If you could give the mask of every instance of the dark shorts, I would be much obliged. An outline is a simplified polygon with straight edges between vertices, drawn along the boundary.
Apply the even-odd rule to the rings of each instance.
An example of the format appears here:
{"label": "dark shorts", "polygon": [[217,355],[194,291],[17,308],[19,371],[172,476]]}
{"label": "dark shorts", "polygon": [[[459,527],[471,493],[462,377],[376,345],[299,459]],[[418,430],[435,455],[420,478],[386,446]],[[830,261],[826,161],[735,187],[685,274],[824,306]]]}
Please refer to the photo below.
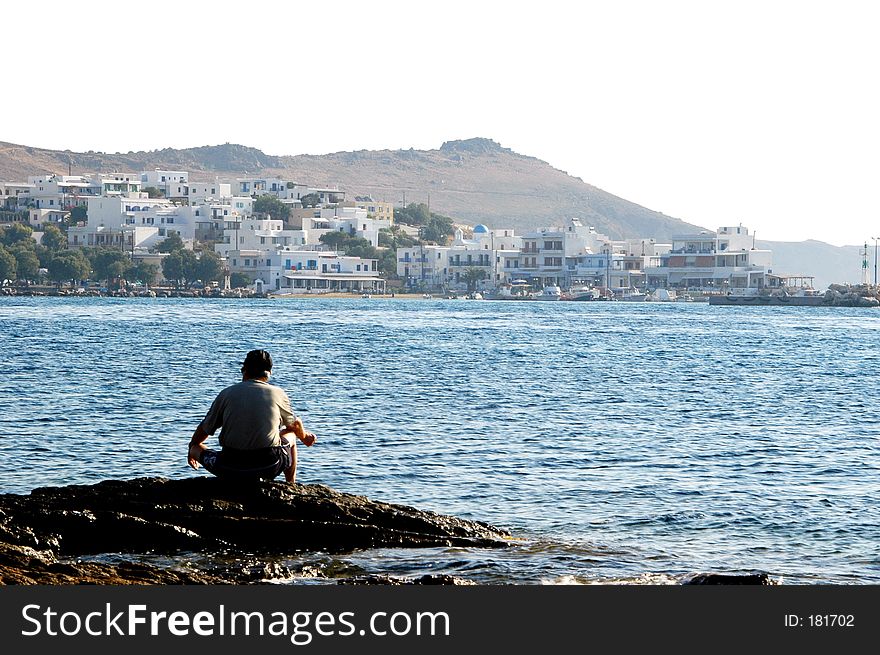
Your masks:
{"label": "dark shorts", "polygon": [[201,462],[205,469],[216,476],[229,479],[249,480],[264,479],[273,479],[291,467],[290,443],[286,437],[281,437],[282,445],[274,447],[251,450],[242,450],[225,448],[220,451],[208,449],[203,452]]}

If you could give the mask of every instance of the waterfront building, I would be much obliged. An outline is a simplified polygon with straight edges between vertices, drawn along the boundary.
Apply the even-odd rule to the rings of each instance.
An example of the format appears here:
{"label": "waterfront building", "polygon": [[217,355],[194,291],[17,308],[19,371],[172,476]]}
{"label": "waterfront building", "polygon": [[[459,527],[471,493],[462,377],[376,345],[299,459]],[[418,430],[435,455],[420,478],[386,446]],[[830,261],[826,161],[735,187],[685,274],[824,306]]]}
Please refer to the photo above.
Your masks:
{"label": "waterfront building", "polygon": [[385,281],[380,277],[378,269],[378,260],[348,256],[335,251],[328,251],[293,249],[278,250],[283,270],[280,289],[291,293],[324,292],[379,292],[385,290]]}
{"label": "waterfront building", "polygon": [[446,284],[456,288],[467,288],[468,270],[473,269],[480,271],[483,277],[475,284],[478,289],[495,288],[501,281],[503,272],[502,253],[506,256],[513,252],[519,251],[523,241],[510,229],[490,229],[481,223],[474,227],[470,238],[465,238],[462,228],[458,228],[447,254],[447,266],[448,270]]}
{"label": "waterfront building", "polygon": [[646,270],[648,286],[652,288],[689,288],[707,291],[718,291],[747,288],[762,288],[768,285],[768,274],[772,273],[772,251],[755,248],[754,235],[750,235],[748,229],[741,225],[734,227],[721,227],[715,232],[703,231],[699,233],[681,235],[673,238],[669,252],[660,255],[660,265],[651,267]]}
{"label": "waterfront building", "polygon": [[407,287],[432,288],[439,288],[447,284],[449,273],[448,255],[450,251],[450,246],[428,245],[417,245],[397,250],[397,273]]}
{"label": "waterfront building", "polygon": [[572,274],[577,277],[585,274],[572,269],[572,265],[577,265],[576,258],[581,255],[609,250],[610,239],[596,232],[594,228],[585,225],[577,218],[570,218],[561,226],[543,228],[523,235],[517,275],[539,288],[550,286],[566,287],[571,285]]}
{"label": "waterfront building", "polygon": [[272,291],[291,294],[333,292],[376,292],[384,290],[384,280],[379,276],[377,260],[346,256],[338,252],[308,248],[295,248],[286,247],[273,250],[263,249],[226,250],[226,264],[229,271],[242,273],[249,277],[258,291]]}

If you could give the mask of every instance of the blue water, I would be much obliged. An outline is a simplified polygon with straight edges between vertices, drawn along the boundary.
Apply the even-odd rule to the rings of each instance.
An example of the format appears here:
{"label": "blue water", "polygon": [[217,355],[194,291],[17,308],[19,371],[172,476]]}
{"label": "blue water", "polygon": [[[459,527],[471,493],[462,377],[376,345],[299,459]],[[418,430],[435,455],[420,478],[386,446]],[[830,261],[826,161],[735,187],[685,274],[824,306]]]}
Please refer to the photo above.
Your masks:
{"label": "blue water", "polygon": [[261,300],[1,298],[0,492],[25,493],[36,487],[153,475],[180,478],[203,474],[185,466],[186,443],[219,388],[238,380],[240,357],[254,347],[270,349],[276,363],[273,382],[285,388],[319,443],[300,450],[299,481],[488,522],[507,528],[520,540],[507,550],[434,549],[361,551],[339,557],[310,552],[286,561],[299,581],[323,581],[335,575],[452,573],[479,582],[542,583],[579,582],[665,583],[699,572],[767,572],[786,583],[877,584],[880,580],[880,416],[875,405],[880,391],[880,312],[845,308],[728,308],[696,303],[537,303],[368,299]]}

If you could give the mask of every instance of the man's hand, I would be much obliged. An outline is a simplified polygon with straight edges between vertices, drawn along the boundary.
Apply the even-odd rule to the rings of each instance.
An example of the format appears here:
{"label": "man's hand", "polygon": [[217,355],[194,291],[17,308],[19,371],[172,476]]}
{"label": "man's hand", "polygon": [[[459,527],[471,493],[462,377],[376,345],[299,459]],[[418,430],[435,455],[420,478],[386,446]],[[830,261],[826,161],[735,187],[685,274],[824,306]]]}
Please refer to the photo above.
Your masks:
{"label": "man's hand", "polygon": [[310,446],[314,444],[316,440],[315,434],[305,430],[299,417],[297,417],[293,424],[286,426],[280,433],[281,436],[285,436],[292,433],[306,446]]}
{"label": "man's hand", "polygon": [[190,465],[194,469],[199,469],[199,458],[202,453],[202,448],[194,444],[190,444],[186,459],[186,463]]}

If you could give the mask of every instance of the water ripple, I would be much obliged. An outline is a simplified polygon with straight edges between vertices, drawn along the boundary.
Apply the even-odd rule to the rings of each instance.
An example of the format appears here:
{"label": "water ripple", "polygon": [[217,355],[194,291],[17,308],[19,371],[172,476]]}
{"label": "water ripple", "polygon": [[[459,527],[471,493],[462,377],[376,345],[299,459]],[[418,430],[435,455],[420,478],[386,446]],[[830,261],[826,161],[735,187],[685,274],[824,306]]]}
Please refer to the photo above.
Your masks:
{"label": "water ripple", "polygon": [[841,308],[716,308],[698,304],[436,302],[310,299],[274,300],[0,298],[1,352],[5,375],[0,382],[0,485],[5,492],[25,492],[35,487],[149,475],[186,478],[185,444],[219,388],[236,380],[242,353],[257,346],[270,349],[277,364],[273,381],[289,391],[296,409],[319,435],[318,446],[300,450],[300,480],[503,525],[530,544],[506,553],[369,551],[331,565],[345,571],[446,571],[484,581],[678,580],[681,575],[704,571],[766,571],[792,582],[880,583],[880,511],[873,502],[880,491],[880,418],[873,409],[880,383],[870,372],[880,365],[880,314]]}

